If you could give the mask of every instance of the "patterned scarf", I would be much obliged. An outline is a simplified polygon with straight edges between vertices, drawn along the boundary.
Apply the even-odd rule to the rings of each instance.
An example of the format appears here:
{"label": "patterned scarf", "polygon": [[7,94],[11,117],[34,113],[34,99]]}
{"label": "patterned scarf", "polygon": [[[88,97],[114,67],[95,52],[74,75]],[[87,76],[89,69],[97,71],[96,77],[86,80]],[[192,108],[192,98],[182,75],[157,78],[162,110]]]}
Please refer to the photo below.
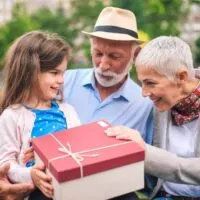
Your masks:
{"label": "patterned scarf", "polygon": [[200,81],[196,89],[188,96],[180,101],[179,103],[172,107],[171,112],[172,120],[174,125],[180,126],[181,125],[189,122],[193,120],[198,118],[200,115]]}

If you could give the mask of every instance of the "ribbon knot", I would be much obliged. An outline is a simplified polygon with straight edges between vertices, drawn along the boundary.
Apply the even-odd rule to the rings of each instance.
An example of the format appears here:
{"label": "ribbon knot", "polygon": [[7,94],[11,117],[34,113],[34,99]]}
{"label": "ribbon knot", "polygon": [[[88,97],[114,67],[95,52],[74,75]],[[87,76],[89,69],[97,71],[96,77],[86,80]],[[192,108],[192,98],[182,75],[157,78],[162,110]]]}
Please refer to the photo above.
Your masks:
{"label": "ribbon knot", "polygon": [[59,151],[65,153],[66,153],[70,156],[75,160],[82,162],[84,159],[84,157],[96,157],[100,154],[89,154],[77,153],[73,153],[72,150],[70,143],[67,143],[67,149],[66,147],[62,147],[58,148]]}
{"label": "ribbon knot", "polygon": [[73,153],[72,150],[70,143],[67,143],[67,146],[61,145],[63,147],[58,148],[59,151],[65,153],[66,153],[75,160],[78,165],[79,165],[80,169],[80,172],[82,178],[83,176],[83,167],[81,163],[84,159],[84,157],[96,157],[100,154],[89,154],[77,153]]}

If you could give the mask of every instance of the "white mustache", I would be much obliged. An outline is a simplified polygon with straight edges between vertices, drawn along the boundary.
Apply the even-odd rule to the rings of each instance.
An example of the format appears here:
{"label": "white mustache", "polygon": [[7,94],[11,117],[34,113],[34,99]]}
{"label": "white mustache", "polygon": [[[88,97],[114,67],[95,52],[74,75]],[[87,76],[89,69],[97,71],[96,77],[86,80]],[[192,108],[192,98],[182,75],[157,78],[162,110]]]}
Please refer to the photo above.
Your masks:
{"label": "white mustache", "polygon": [[105,76],[114,77],[118,77],[119,75],[117,73],[109,71],[105,72],[103,72],[101,68],[97,68],[95,69],[98,74]]}
{"label": "white mustache", "polygon": [[[99,84],[105,87],[110,87],[115,85],[119,83],[129,72],[132,66],[132,60],[131,58],[124,70],[120,73],[119,74],[115,72],[109,71],[103,71],[102,68],[96,66],[94,62],[93,64],[94,66],[94,70],[95,76]],[[109,80],[106,80],[102,77],[100,76],[109,77]]]}

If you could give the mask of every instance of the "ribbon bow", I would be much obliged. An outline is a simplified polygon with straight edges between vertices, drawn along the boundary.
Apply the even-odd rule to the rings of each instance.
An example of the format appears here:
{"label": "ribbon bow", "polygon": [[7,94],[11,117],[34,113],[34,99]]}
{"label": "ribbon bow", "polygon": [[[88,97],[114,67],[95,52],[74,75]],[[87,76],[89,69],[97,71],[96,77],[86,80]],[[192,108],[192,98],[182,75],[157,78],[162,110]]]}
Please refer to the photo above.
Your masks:
{"label": "ribbon bow", "polygon": [[84,159],[84,157],[96,157],[100,154],[89,154],[77,153],[73,153],[71,147],[70,143],[67,143],[67,149],[66,147],[62,147],[58,148],[59,151],[65,153],[66,153],[74,159],[74,160],[82,162]]}
{"label": "ribbon bow", "polygon": [[[63,145],[53,134],[50,134],[57,142],[61,147],[58,148],[58,151],[68,154],[74,161],[75,159],[75,162],[79,165],[80,169],[80,173],[82,178],[83,176],[83,167],[81,163],[84,159],[84,157],[96,157],[100,154],[84,154],[80,152],[78,153],[73,153],[72,150],[71,146],[68,142],[67,145],[68,146]],[[54,160],[56,160],[64,156],[60,156],[52,159],[51,159],[49,163]]]}

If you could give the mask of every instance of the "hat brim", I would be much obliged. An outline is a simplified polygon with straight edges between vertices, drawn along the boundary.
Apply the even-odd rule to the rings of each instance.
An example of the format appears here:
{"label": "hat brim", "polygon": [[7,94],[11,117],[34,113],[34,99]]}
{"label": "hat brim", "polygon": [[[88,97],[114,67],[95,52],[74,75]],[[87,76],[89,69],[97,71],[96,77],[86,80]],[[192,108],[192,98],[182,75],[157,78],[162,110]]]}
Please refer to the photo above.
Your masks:
{"label": "hat brim", "polygon": [[82,33],[87,34],[85,35],[97,37],[110,40],[123,41],[134,41],[138,43],[139,44],[141,44],[145,42],[143,41],[138,39],[126,34],[117,33],[105,32],[97,31],[99,32],[93,32],[89,33],[91,32],[82,31]]}

